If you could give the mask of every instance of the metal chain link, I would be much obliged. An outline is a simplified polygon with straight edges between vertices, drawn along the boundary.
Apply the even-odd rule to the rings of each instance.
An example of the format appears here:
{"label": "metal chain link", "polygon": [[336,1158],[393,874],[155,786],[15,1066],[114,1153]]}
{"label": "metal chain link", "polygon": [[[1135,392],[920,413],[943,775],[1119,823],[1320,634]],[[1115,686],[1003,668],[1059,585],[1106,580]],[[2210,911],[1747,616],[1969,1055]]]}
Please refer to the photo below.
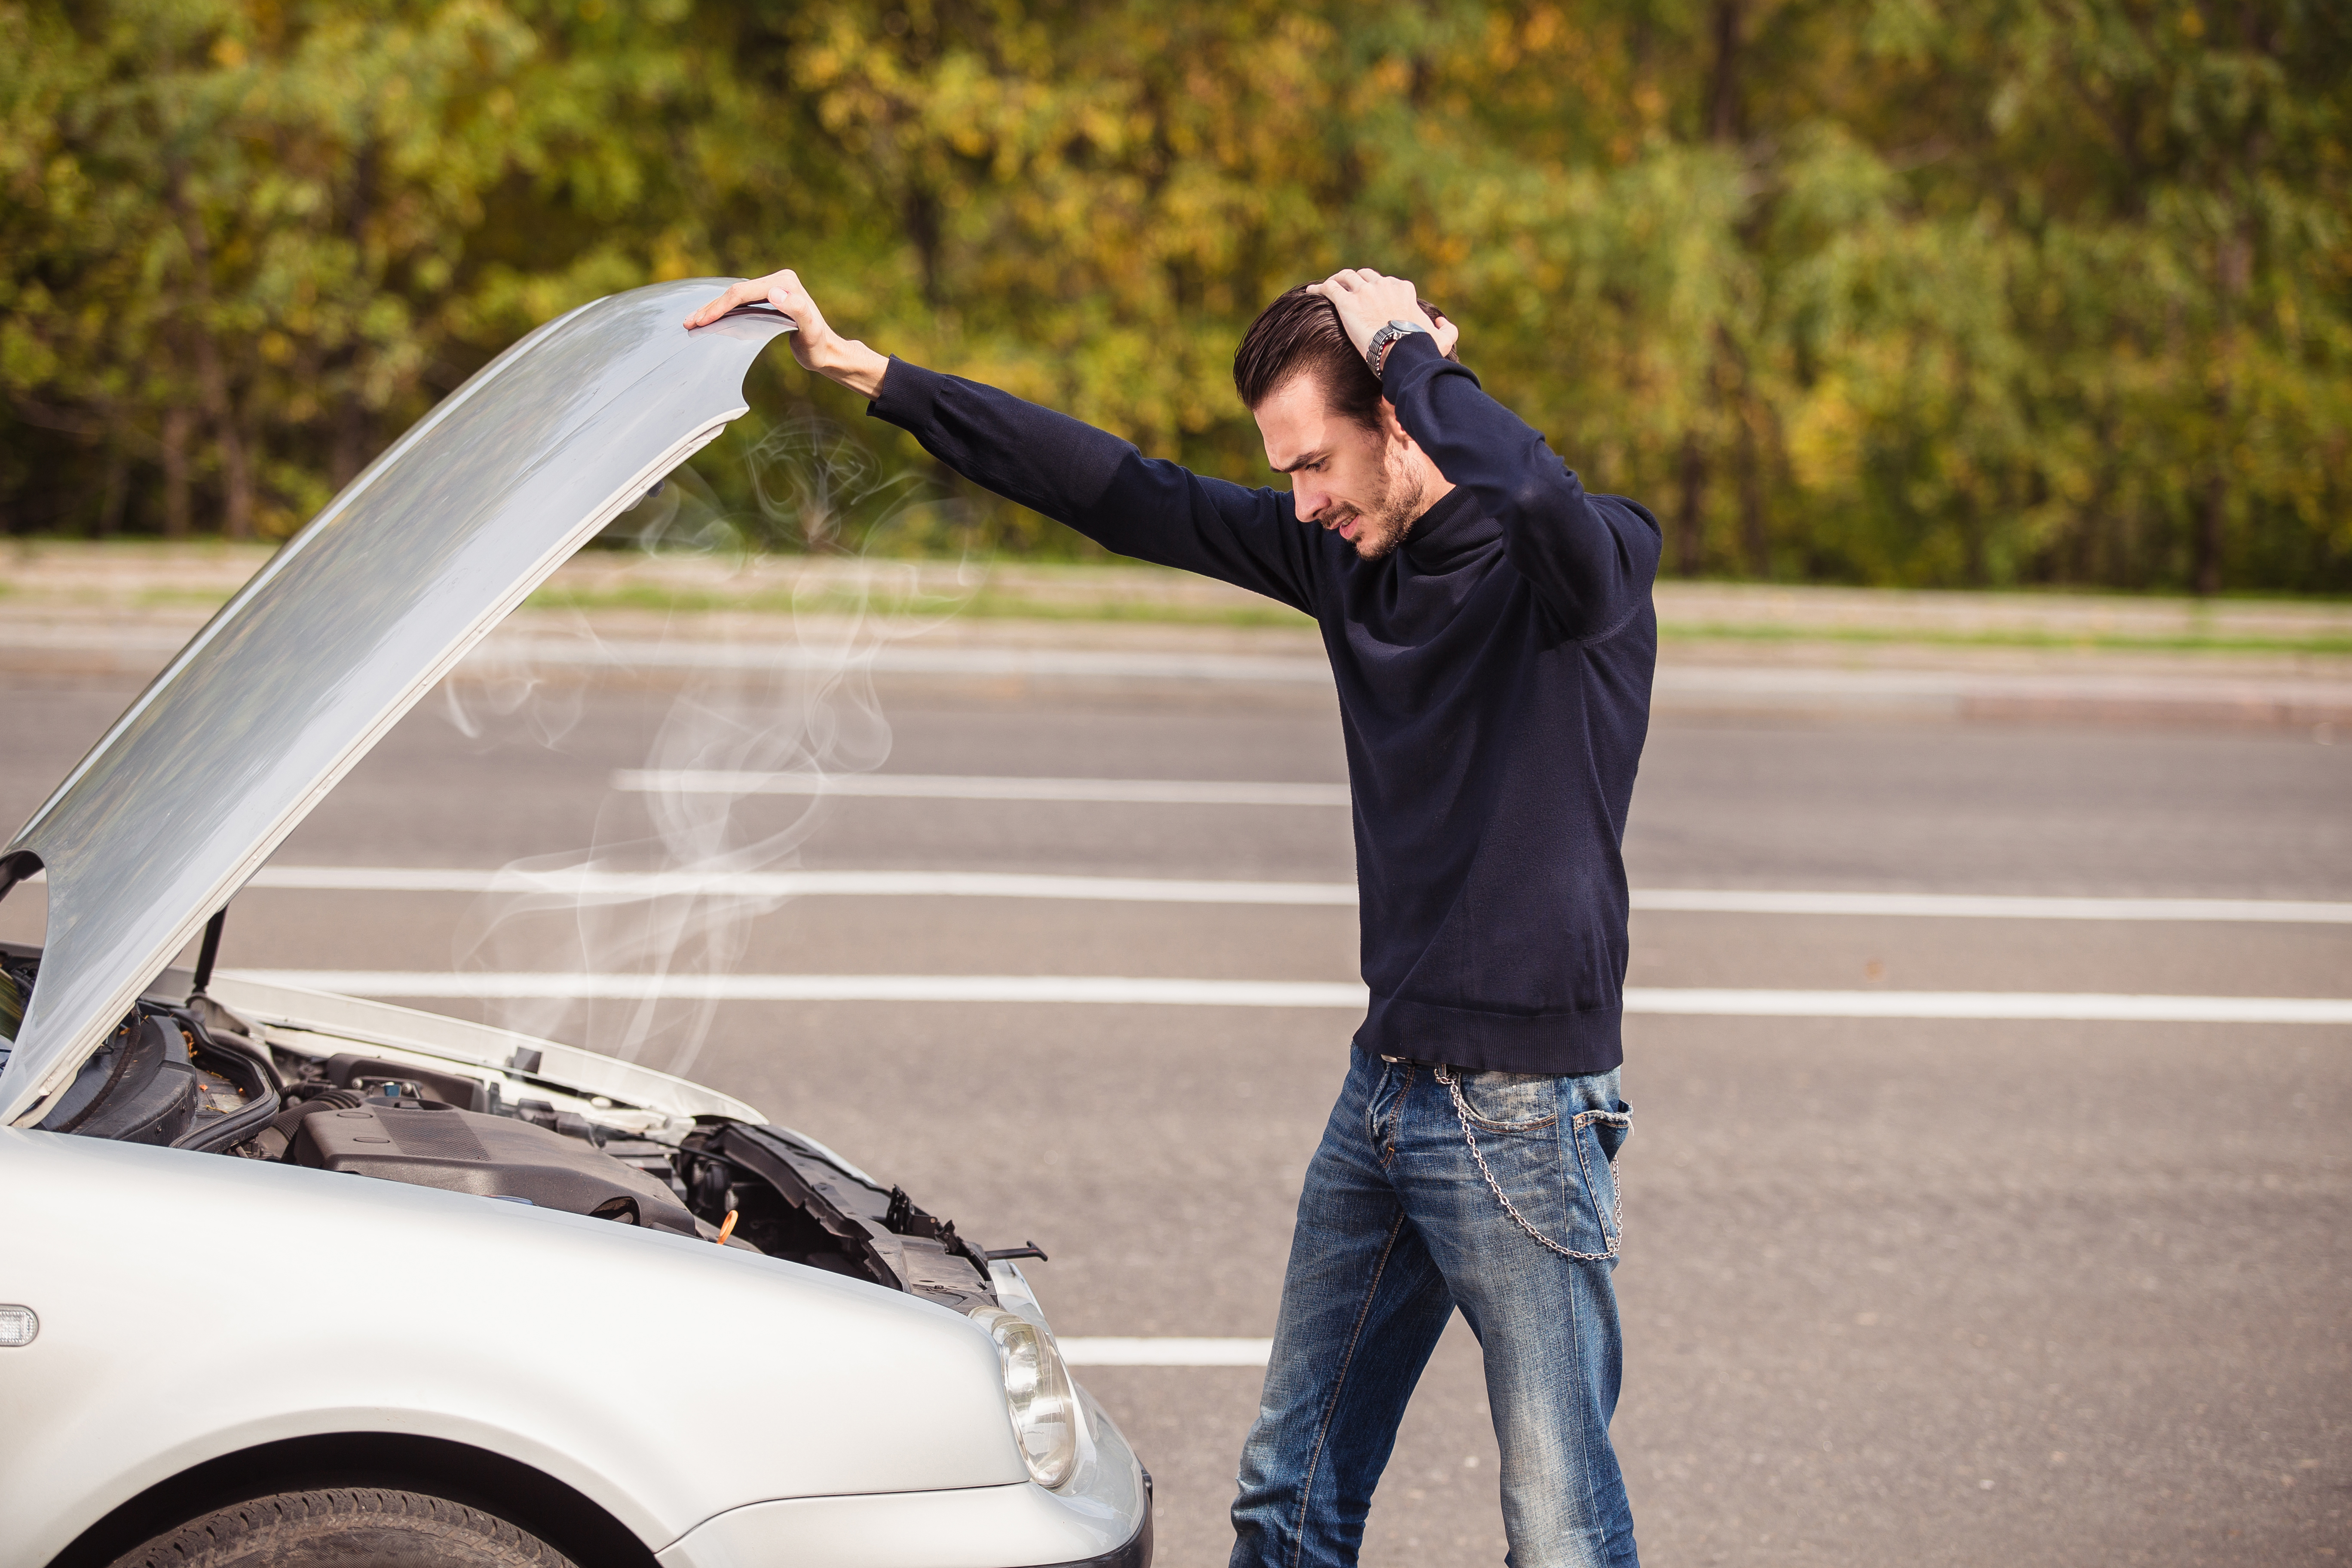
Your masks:
{"label": "metal chain link", "polygon": [[[1491,1171],[1477,1142],[1459,1082],[1451,1068],[1441,1065],[1435,1068],[1435,1078],[1448,1088],[1465,1141],[1479,1172],[1508,1216],[1530,1237],[1559,1255],[1576,1261],[1606,1261],[1617,1258],[1622,1240],[1622,1197],[1618,1158],[1612,1154],[1608,1161],[1612,1188],[1612,1210],[1608,1229],[1608,1247],[1604,1252],[1581,1252],[1570,1248],[1542,1234],[1518,1211]],[[1586,1192],[1590,1192],[1590,1172],[1580,1142],[1577,1155],[1584,1170]]]}

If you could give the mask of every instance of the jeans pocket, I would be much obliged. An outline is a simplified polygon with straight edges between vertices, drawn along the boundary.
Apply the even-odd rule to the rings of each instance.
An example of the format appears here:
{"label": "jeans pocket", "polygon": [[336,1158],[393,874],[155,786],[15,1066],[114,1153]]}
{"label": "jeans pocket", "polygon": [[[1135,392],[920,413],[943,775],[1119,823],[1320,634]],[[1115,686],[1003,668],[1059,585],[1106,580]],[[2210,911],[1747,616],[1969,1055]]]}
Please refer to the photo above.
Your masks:
{"label": "jeans pocket", "polygon": [[1553,1075],[1485,1070],[1454,1072],[1465,1117],[1478,1126],[1497,1132],[1528,1131],[1551,1127],[1559,1119],[1559,1078]]}
{"label": "jeans pocket", "polygon": [[[1574,1261],[1613,1262],[1620,1251],[1622,1210],[1617,1184],[1616,1155],[1632,1129],[1630,1110],[1618,1100],[1613,1110],[1584,1109],[1562,1120],[1558,1106],[1563,1079],[1544,1075],[1465,1073],[1440,1068],[1437,1081],[1446,1086],[1472,1161],[1481,1179],[1511,1223],[1543,1247]],[[1534,1109],[1539,1098],[1542,1115],[1521,1121],[1489,1121],[1488,1112]],[[1505,1080],[1488,1084],[1484,1106],[1473,1108],[1468,1090],[1480,1079]],[[1534,1200],[1525,1205],[1514,1200],[1515,1189]],[[1545,1133],[1541,1138],[1496,1136],[1514,1133]],[[1479,1134],[1483,1128],[1494,1147],[1483,1147]],[[1526,1180],[1538,1172],[1548,1172],[1548,1179]],[[1505,1106],[1503,1100],[1519,1096],[1517,1105]],[[1531,1088],[1530,1079],[1549,1089]]]}
{"label": "jeans pocket", "polygon": [[1620,1153],[1632,1131],[1631,1110],[1620,1102],[1614,1110],[1590,1110],[1575,1113],[1570,1122],[1572,1148],[1579,1165],[1578,1174],[1593,1220],[1604,1237],[1608,1255],[1617,1254],[1622,1236],[1622,1198],[1618,1184]]}

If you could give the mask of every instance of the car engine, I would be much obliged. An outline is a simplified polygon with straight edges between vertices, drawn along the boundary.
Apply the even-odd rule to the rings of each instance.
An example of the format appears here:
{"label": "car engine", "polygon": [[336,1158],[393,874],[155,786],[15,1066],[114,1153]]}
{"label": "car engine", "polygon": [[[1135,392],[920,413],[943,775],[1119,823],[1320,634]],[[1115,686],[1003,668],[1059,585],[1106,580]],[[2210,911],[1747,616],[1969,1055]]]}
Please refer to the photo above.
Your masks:
{"label": "car engine", "polygon": [[[885,1190],[820,1147],[780,1128],[709,1116],[676,1137],[619,1129],[561,1104],[577,1098],[552,1083],[538,1097],[526,1063],[492,1072],[453,1061],[430,1068],[354,1050],[305,1050],[195,992],[184,1003],[144,995],[38,1123],[41,1130],[292,1164],[547,1208],[751,1250],[921,1296],[961,1310],[996,1301],[988,1257],[894,1186]],[[18,1016],[37,975],[39,950],[0,943],[0,1013]]]}

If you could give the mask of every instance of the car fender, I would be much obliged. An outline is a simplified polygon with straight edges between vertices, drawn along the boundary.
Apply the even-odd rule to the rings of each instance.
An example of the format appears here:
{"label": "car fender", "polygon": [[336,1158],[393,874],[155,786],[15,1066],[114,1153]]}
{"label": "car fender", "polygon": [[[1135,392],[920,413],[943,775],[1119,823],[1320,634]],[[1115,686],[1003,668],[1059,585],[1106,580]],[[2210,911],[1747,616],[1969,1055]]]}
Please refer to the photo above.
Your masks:
{"label": "car fender", "polygon": [[12,1521],[5,1565],[43,1563],[109,1510],[191,1467],[264,1442],[358,1430],[458,1441],[509,1457],[577,1489],[658,1552],[706,1519],[752,1503],[790,1498],[1016,1485],[1027,1479],[1005,1415],[997,1354],[985,1333],[950,1310],[872,1284],[707,1242],[490,1199],[289,1165],[0,1128],[0,1302],[31,1307],[41,1323],[33,1343],[0,1350],[0,1518]]}

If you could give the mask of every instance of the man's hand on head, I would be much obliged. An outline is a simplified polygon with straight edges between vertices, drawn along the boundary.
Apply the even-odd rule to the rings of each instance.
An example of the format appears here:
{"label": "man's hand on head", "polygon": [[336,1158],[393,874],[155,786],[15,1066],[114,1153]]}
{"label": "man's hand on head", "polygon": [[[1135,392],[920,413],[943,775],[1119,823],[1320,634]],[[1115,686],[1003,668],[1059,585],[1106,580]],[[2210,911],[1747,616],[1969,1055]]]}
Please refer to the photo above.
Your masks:
{"label": "man's hand on head", "polygon": [[708,325],[740,306],[764,301],[794,322],[792,349],[798,363],[869,398],[878,395],[889,361],[857,340],[845,339],[832,329],[793,270],[786,268],[758,279],[738,282],[698,309],[683,323],[689,330]]}
{"label": "man's hand on head", "polygon": [[1372,335],[1392,320],[1421,326],[1433,335],[1439,353],[1451,358],[1459,337],[1459,329],[1441,312],[1433,314],[1423,307],[1415,284],[1366,268],[1341,269],[1321,283],[1307,285],[1308,291],[1331,300],[1358,353],[1367,353]]}

